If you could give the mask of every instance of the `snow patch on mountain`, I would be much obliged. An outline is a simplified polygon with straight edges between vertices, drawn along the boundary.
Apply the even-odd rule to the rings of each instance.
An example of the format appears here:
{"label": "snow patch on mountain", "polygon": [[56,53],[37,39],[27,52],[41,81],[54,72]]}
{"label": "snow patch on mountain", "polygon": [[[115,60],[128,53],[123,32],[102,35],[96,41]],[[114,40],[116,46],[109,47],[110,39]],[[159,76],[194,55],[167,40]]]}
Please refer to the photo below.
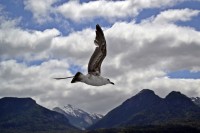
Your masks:
{"label": "snow patch on mountain", "polygon": [[191,97],[191,99],[196,105],[200,106],[200,97]]}
{"label": "snow patch on mountain", "polygon": [[100,120],[103,116],[104,115],[93,113],[89,113],[70,104],[67,104],[67,105],[61,108],[57,107],[56,107],[52,110],[55,111],[65,115],[69,120],[71,124],[81,129],[84,129],[95,123]]}

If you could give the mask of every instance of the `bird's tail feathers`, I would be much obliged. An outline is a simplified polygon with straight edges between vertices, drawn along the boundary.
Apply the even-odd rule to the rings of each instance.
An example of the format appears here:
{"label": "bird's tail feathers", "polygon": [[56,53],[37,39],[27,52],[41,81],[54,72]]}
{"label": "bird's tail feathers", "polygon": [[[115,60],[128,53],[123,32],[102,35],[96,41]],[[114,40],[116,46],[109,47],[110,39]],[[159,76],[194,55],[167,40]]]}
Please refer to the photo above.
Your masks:
{"label": "bird's tail feathers", "polygon": [[68,77],[58,78],[52,78],[58,80],[64,79],[73,78],[74,78],[74,76],[72,76]]}

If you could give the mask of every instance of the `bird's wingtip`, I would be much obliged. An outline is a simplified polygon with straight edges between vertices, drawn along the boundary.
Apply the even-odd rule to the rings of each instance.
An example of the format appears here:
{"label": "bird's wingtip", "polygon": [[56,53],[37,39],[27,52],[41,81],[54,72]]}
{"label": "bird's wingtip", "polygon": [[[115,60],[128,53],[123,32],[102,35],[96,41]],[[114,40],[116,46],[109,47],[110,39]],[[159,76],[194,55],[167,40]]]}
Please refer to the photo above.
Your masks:
{"label": "bird's wingtip", "polygon": [[98,23],[96,26],[96,29],[101,27],[100,26]]}

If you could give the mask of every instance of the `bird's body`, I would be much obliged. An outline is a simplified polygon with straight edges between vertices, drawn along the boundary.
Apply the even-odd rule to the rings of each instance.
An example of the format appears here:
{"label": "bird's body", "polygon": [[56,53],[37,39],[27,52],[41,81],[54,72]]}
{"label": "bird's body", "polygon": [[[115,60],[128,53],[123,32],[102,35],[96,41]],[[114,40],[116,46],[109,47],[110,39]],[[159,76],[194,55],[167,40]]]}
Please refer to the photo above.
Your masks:
{"label": "bird's body", "polygon": [[[97,76],[90,74],[86,74],[88,75],[82,75],[80,76],[80,80],[77,82],[82,82],[88,84],[89,85],[96,86],[100,86],[105,85],[109,83],[110,83],[108,79],[101,76]],[[74,84],[76,82],[75,80]]]}
{"label": "bird's body", "polygon": [[96,86],[100,86],[105,85],[111,83],[106,80],[108,79],[101,76],[96,76],[89,74],[88,73],[85,77],[87,78],[84,79],[84,83],[88,84],[89,85]]}
{"label": "bird's body", "polygon": [[102,30],[101,28],[97,23],[96,28],[96,37],[94,41],[96,48],[94,52],[89,61],[88,68],[88,73],[89,74],[85,75],[80,72],[77,72],[75,76],[71,77],[61,78],[54,78],[56,79],[60,79],[73,78],[71,82],[72,83],[81,82],[85,83],[89,85],[96,86],[100,86],[108,84],[113,84],[114,86],[114,83],[109,80],[110,79],[105,78],[100,75],[101,73],[101,65],[103,61],[106,56],[107,52],[106,46],[106,42],[103,31]]}

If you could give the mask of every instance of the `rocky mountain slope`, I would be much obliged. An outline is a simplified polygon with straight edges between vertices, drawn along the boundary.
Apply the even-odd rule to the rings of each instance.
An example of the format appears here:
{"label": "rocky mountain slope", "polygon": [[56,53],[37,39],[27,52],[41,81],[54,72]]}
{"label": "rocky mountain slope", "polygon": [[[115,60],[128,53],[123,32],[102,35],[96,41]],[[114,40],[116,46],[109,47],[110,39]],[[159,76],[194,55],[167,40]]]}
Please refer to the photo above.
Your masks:
{"label": "rocky mountain slope", "polygon": [[191,101],[191,99],[184,95],[179,92],[172,91],[172,92],[168,94],[165,98],[161,98],[155,94],[152,90],[144,89],[136,95],[127,100],[119,106],[112,110],[106,115],[98,122],[90,127],[88,128],[90,129],[107,128],[111,128],[127,126],[140,126],[151,125],[170,124],[168,123],[175,124],[183,124],[192,123],[199,124],[200,126],[200,108]]}

